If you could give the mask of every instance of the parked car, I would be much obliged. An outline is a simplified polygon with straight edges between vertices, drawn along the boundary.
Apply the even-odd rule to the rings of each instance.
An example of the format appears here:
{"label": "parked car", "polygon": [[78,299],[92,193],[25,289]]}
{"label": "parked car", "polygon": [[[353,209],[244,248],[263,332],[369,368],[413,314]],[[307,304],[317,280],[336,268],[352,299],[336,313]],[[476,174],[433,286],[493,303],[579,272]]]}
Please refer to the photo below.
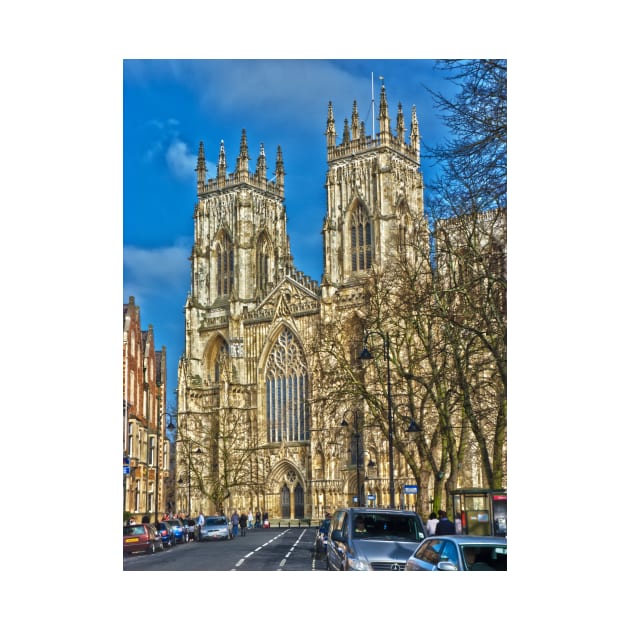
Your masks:
{"label": "parked car", "polygon": [[154,526],[150,524],[143,523],[141,524],[127,525],[123,526],[123,553],[129,553],[142,552],[151,554],[159,550],[163,550],[163,543],[159,533]]}
{"label": "parked car", "polygon": [[331,521],[326,557],[328,570],[390,570],[399,571],[404,570],[406,561],[426,537],[426,531],[423,523],[417,513],[411,511],[371,508],[343,508],[335,512]]}
{"label": "parked car", "polygon": [[179,544],[188,542],[188,532],[186,527],[181,519],[171,519],[166,522],[172,527],[175,537],[175,543]]}
{"label": "parked car", "polygon": [[325,554],[327,550],[328,534],[330,526],[331,519],[328,518],[321,521],[318,530],[315,543],[316,553],[319,554]]}
{"label": "parked car", "polygon": [[205,518],[205,523],[199,528],[199,541],[210,540],[228,540],[230,537],[230,527],[227,518],[224,516],[209,516]]}
{"label": "parked car", "polygon": [[182,520],[186,528],[188,536],[188,541],[193,541],[196,537],[196,519],[191,519],[187,518]]}
{"label": "parked car", "polygon": [[507,538],[503,537],[463,535],[445,535],[431,537],[424,541],[407,560],[405,570],[428,571],[450,571],[507,570]]}
{"label": "parked car", "polygon": [[171,547],[175,545],[175,535],[171,525],[167,522],[163,521],[156,524],[156,528],[160,534],[164,547]]}

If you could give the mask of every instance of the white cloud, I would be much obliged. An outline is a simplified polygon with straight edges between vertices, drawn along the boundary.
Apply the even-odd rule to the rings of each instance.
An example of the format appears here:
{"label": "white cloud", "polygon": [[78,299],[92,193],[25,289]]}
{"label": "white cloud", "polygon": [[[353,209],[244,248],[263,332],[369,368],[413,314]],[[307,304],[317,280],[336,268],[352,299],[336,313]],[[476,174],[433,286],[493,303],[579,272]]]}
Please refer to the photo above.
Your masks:
{"label": "white cloud", "polygon": [[138,298],[138,288],[144,296],[162,294],[166,291],[175,291],[179,293],[188,284],[190,271],[188,258],[190,254],[190,247],[181,242],[172,246],[154,249],[145,249],[133,246],[126,246],[123,253],[124,279],[124,296],[133,295]]}
{"label": "white cloud", "polygon": [[176,178],[181,180],[194,179],[197,156],[190,151],[188,146],[182,141],[178,139],[174,139],[171,143],[166,151],[165,158],[169,169]]}

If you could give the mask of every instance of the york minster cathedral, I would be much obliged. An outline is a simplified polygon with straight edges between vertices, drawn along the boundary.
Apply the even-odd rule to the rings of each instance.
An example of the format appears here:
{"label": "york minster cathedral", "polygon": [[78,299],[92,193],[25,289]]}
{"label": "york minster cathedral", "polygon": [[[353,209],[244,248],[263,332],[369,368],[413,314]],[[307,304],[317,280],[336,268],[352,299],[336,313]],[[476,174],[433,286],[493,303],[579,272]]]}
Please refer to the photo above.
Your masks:
{"label": "york minster cathedral", "polygon": [[[403,506],[427,513],[437,475],[454,475],[444,466],[450,445],[442,441],[419,446],[415,431],[439,424],[443,417],[421,392],[432,387],[418,368],[430,360],[416,352],[412,331],[399,323],[396,315],[416,308],[392,289],[404,272],[392,272],[390,261],[413,258],[416,270],[430,273],[429,239],[429,226],[424,213],[424,187],[420,164],[420,131],[415,107],[407,120],[400,104],[394,122],[391,118],[384,84],[378,105],[376,134],[367,136],[355,102],[339,136],[332,102],[328,106],[325,135],[327,147],[326,212],[323,222],[323,274],[320,283],[295,268],[289,242],[284,194],[285,174],[281,146],[268,157],[261,143],[252,169],[246,130],[242,131],[239,153],[232,171],[223,142],[219,144],[216,174],[208,178],[204,143],[200,142],[197,161],[197,200],[194,210],[194,243],[191,255],[191,288],[185,304],[185,349],[179,363],[177,393],[177,509],[207,514],[256,509],[284,519],[317,518],[341,505]],[[486,484],[473,443],[462,463],[457,484]],[[422,488],[418,493],[405,494],[408,487]],[[405,320],[417,323],[422,315],[417,314]],[[433,465],[426,448],[438,459]]]}

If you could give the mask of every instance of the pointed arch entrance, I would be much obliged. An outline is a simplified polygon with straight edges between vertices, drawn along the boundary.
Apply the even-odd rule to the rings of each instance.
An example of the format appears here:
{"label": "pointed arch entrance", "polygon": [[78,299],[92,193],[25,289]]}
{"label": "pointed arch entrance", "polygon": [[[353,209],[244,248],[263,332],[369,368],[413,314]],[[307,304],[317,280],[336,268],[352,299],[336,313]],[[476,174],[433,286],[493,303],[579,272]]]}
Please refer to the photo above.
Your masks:
{"label": "pointed arch entrance", "polygon": [[304,518],[305,512],[305,484],[302,476],[290,462],[284,461],[279,464],[272,473],[268,485],[269,492],[268,497],[271,501],[269,507],[272,514],[282,519],[299,519]]}

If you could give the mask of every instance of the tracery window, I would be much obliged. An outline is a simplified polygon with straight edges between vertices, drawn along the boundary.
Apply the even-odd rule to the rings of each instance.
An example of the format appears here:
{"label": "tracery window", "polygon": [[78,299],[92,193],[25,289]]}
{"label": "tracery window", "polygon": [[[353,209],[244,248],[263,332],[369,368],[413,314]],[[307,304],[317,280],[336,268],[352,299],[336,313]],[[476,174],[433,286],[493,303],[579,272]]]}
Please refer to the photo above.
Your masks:
{"label": "tracery window", "polygon": [[267,437],[269,442],[302,441],[308,438],[309,421],[306,401],[308,394],[308,378],[305,357],[302,349],[292,333],[286,327],[279,336],[269,356],[266,368],[266,403]]}
{"label": "tracery window", "polygon": [[372,226],[364,206],[358,206],[352,215],[350,225],[352,271],[366,270],[372,267]]}
{"label": "tracery window", "polygon": [[233,286],[234,274],[234,256],[232,244],[225,233],[217,244],[216,253],[216,269],[217,297],[228,296]]}

